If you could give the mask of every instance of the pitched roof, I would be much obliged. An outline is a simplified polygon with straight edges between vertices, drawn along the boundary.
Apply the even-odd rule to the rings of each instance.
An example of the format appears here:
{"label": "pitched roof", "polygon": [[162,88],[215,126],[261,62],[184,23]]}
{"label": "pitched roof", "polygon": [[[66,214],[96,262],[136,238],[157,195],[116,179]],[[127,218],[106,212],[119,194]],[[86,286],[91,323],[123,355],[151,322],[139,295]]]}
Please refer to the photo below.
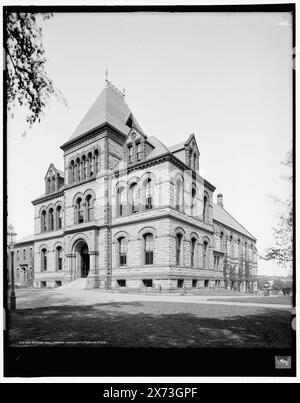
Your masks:
{"label": "pitched roof", "polygon": [[97,128],[106,123],[108,123],[126,135],[127,135],[130,129],[126,124],[129,117],[131,117],[133,123],[140,132],[143,133],[142,129],[126,103],[124,100],[124,95],[118,90],[107,80],[107,84],[88,111],[70,137],[66,144]]}
{"label": "pitched roof", "polygon": [[161,155],[169,152],[168,148],[156,137],[154,136],[149,136],[147,139],[148,142],[154,147],[153,149],[148,155],[146,159],[146,160],[149,159],[160,156]]}
{"label": "pitched roof", "polygon": [[246,236],[254,240],[256,240],[256,238],[251,234],[236,220],[223,208],[217,204],[213,204],[213,219],[226,226],[233,229]]}
{"label": "pitched roof", "polygon": [[180,150],[184,148],[185,146],[185,141],[184,141],[182,142],[181,142],[172,146],[169,147],[170,152],[172,152],[172,153]]}

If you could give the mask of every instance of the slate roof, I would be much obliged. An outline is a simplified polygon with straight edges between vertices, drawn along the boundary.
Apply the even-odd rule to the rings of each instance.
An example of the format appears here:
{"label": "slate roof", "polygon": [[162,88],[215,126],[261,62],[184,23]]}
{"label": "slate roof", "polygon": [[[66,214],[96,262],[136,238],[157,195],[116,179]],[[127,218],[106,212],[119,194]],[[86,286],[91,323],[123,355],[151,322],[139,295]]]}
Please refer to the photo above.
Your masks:
{"label": "slate roof", "polygon": [[251,234],[236,220],[223,208],[217,204],[213,204],[213,219],[226,226],[233,229],[246,236],[254,240],[256,240],[256,238]]}
{"label": "slate roof", "polygon": [[130,116],[134,125],[140,132],[144,134],[142,129],[126,103],[124,99],[124,95],[109,82],[107,82],[107,86],[102,91],[88,111],[70,137],[66,144],[97,128],[106,123],[108,123],[126,135],[130,132],[130,128],[125,124]]}

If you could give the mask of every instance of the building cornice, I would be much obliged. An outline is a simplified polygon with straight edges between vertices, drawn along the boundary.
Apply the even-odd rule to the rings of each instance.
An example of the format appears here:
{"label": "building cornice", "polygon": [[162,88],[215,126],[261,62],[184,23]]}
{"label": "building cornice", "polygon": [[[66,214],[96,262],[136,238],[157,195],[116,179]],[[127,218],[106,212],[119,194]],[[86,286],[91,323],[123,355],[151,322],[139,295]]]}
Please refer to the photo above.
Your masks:
{"label": "building cornice", "polygon": [[[127,134],[124,133],[119,130],[108,122],[105,122],[100,125],[80,135],[73,139],[71,139],[66,142],[62,145],[60,147],[63,151],[67,151],[69,147],[73,146],[76,143],[80,141],[87,140],[87,139],[92,137],[97,134],[100,134],[96,132],[107,127],[113,130],[118,134],[124,137],[124,141],[127,137]],[[103,135],[105,136],[105,131],[103,131]]]}
{"label": "building cornice", "polygon": [[30,202],[34,205],[36,205],[41,203],[44,202],[54,199],[58,198],[64,195],[65,186],[63,188],[56,192],[51,194],[45,195],[36,199]]}

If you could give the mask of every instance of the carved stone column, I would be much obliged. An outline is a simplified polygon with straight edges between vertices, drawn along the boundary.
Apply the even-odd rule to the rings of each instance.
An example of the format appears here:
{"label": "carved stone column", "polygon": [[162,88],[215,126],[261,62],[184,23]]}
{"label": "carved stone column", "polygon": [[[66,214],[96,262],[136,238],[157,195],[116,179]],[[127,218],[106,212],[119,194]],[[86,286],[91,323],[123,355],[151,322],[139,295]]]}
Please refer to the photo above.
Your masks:
{"label": "carved stone column", "polygon": [[89,273],[87,279],[87,286],[86,288],[90,289],[94,288],[98,288],[100,287],[99,270],[98,260],[99,252],[97,251],[89,251],[90,261],[90,268]]}

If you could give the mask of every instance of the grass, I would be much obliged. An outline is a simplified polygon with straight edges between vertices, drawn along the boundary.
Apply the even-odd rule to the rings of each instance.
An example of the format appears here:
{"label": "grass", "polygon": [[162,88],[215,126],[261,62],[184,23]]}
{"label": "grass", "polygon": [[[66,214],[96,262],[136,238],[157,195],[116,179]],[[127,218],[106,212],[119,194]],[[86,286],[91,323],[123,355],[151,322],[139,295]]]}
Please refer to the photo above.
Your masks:
{"label": "grass", "polygon": [[[207,305],[171,302],[117,302],[88,305],[74,306],[70,304],[42,308],[20,309],[10,314],[8,323],[10,344],[14,346],[27,346],[39,343],[63,343],[76,343],[87,346],[96,346],[113,347],[224,347],[290,348],[291,344],[291,313],[287,310],[237,306]],[[33,344],[22,344],[28,342]]]}

